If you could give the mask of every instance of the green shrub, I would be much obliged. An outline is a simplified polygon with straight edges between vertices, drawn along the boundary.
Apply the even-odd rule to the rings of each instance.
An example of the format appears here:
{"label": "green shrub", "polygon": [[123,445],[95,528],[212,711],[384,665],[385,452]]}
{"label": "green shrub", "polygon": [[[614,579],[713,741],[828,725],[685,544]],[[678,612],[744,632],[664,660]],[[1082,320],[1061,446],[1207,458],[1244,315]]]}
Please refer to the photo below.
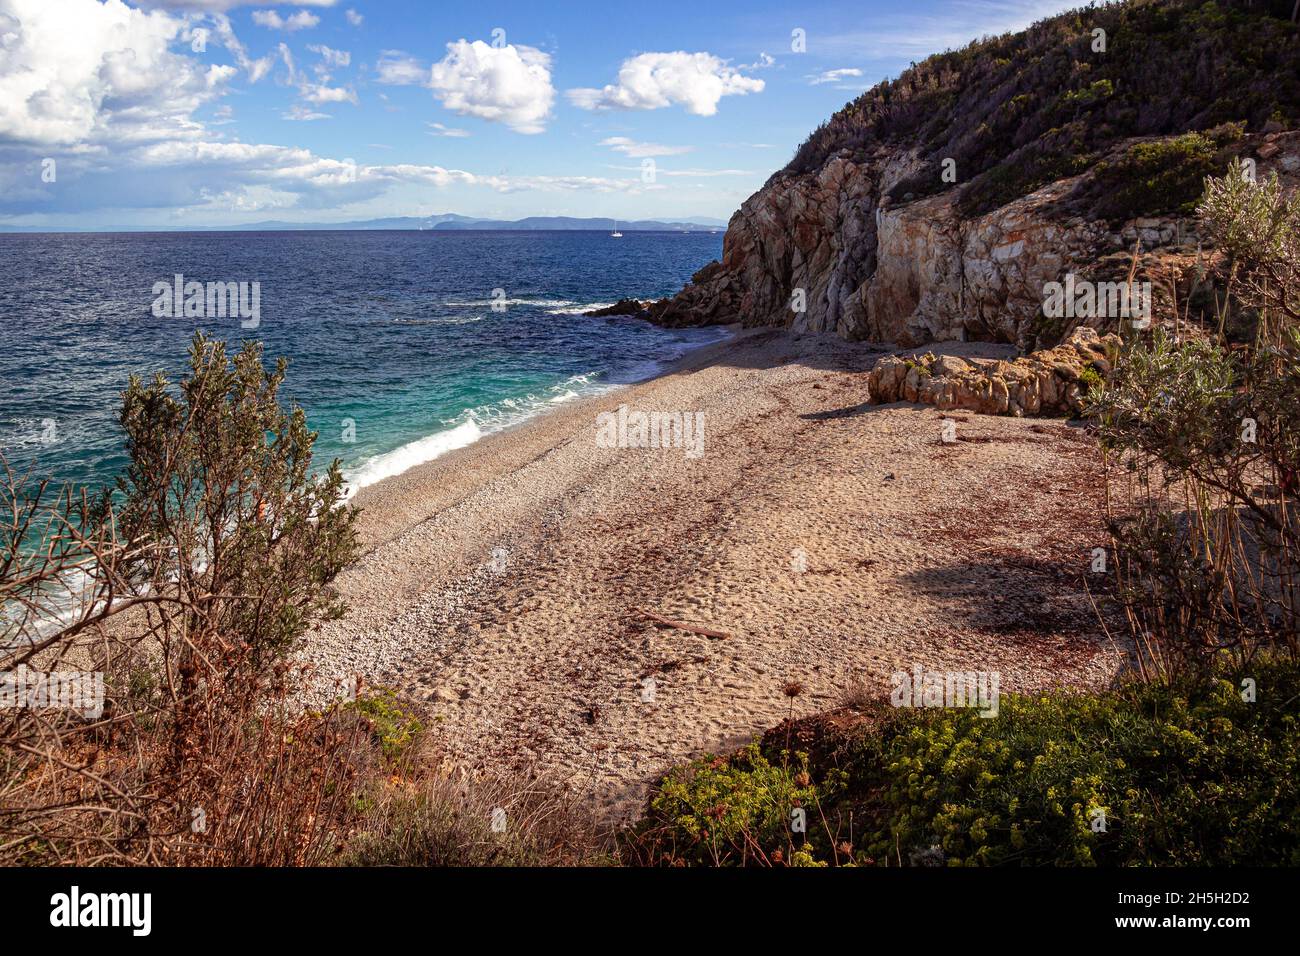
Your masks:
{"label": "green shrub", "polygon": [[[879,705],[871,720],[833,752],[848,753],[836,766],[810,767],[805,778],[774,765],[755,743],[729,759],[704,758],[669,774],[656,791],[630,841],[632,861],[702,865],[763,864],[779,853],[787,860],[815,865],[855,863],[885,865],[1300,865],[1300,665],[1277,657],[1240,669],[1220,668],[1212,681],[1178,685],[1129,683],[1102,693],[1003,694],[995,718],[967,709],[898,709]],[[789,834],[789,811],[796,803],[810,808],[808,840],[796,848]],[[1244,679],[1253,679],[1258,699],[1244,700]]]}
{"label": "green shrub", "polygon": [[1242,124],[1230,124],[1205,133],[1193,132],[1160,140],[1134,144],[1114,162],[1097,164],[1095,181],[1089,188],[1095,196],[1095,211],[1097,216],[1113,221],[1163,214],[1192,215],[1204,191],[1206,177],[1225,172],[1230,161],[1223,148],[1241,137],[1244,131]]}
{"label": "green shrub", "polygon": [[[1113,582],[1143,673],[1152,678],[1198,673],[1227,653],[1244,662],[1261,648],[1284,647],[1300,658],[1300,595],[1291,584],[1300,572],[1300,524],[1293,503],[1300,480],[1300,202],[1288,195],[1275,176],[1258,184],[1239,174],[1209,180],[1200,210],[1204,237],[1231,263],[1217,329],[1203,329],[1178,338],[1161,329],[1129,342],[1102,393],[1089,395],[1103,448],[1123,469],[1108,490],[1108,525],[1113,545]],[[1241,309],[1254,313],[1254,336],[1248,341],[1229,345],[1227,316]]]}
{"label": "green shrub", "polygon": [[[886,861],[897,848],[939,846],[948,865],[1204,865],[1300,863],[1300,784],[1300,727],[1295,700],[1300,691],[1300,668],[1275,662],[1243,673],[1224,673],[1210,685],[1182,689],[1143,684],[1100,695],[1057,693],[1039,696],[1003,695],[998,716],[987,720],[968,710],[921,711],[904,715],[884,737],[865,743],[873,758],[877,747],[886,769],[889,827],[875,834],[867,853]],[[1261,696],[1251,704],[1242,699],[1241,680],[1248,675],[1256,679]]]}
{"label": "green shrub", "polygon": [[[634,859],[658,864],[733,865],[782,863],[818,865],[833,854],[832,837],[822,826],[819,808],[842,790],[843,774],[827,772],[815,786],[808,770],[807,755],[794,753],[795,768],[771,763],[754,742],[728,758],[707,756],[666,775],[650,798],[646,819],[628,836],[627,851]],[[795,811],[802,808],[807,830],[802,835],[791,830]]]}
{"label": "green shrub", "polygon": [[399,759],[407,753],[423,732],[423,724],[409,706],[398,699],[390,689],[380,688],[359,698],[347,706],[366,719],[385,757],[391,760]]}
{"label": "green shrub", "polygon": [[1083,387],[1083,393],[1085,397],[1101,393],[1105,387],[1105,383],[1100,373],[1093,366],[1085,366],[1079,374],[1080,383]]}
{"label": "green shrub", "polygon": [[[16,481],[0,459],[0,511],[12,517],[0,541],[0,673],[32,665],[62,671],[62,662],[104,673],[103,719],[87,720],[67,708],[17,710],[0,721],[0,862],[48,861],[67,864],[287,866],[329,859],[350,825],[352,786],[373,762],[360,722],[337,713],[302,714],[302,671],[287,659],[310,627],[345,611],[329,584],[357,553],[356,509],[346,505],[339,461],[318,472],[312,467],[314,441],[302,410],[279,402],[287,364],[264,365],[261,345],[247,341],[235,355],[200,333],[192,339],[188,373],[175,382],[162,375],[129,378],[120,412],[127,462],[113,489],[67,488],[52,501],[43,482]],[[66,594],[74,601],[73,614],[55,617],[51,599]]]}
{"label": "green shrub", "polygon": [[1090,106],[1109,98],[1114,95],[1114,85],[1110,79],[1101,79],[1085,87],[1075,90],[1069,91],[1062,96],[1062,103],[1070,107],[1085,106]]}

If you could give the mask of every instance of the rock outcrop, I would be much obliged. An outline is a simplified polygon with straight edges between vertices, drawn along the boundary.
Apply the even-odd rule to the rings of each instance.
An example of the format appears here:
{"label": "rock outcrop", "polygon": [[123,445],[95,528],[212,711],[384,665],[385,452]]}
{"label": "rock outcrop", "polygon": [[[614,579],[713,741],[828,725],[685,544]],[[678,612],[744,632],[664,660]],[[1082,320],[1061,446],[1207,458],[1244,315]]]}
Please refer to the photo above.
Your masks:
{"label": "rock outcrop", "polygon": [[[1042,318],[1045,284],[1061,280],[1067,271],[1085,275],[1093,265],[1126,250],[1195,245],[1191,220],[1175,217],[1140,217],[1118,225],[1062,213],[1067,198],[1082,186],[1083,176],[1059,180],[977,218],[962,216],[955,191],[895,205],[887,194],[918,165],[911,154],[881,149],[867,161],[854,160],[846,150],[813,175],[780,175],[744,203],[728,225],[722,260],[702,268],[678,295],[651,305],[648,316],[669,327],[737,322],[747,326],[783,326],[795,331],[832,332],[848,339],[892,342],[904,348],[941,341],[992,341],[1033,348]],[[1300,169],[1300,134],[1281,138],[1291,149],[1275,165],[1286,176]],[[1261,146],[1278,145],[1272,135]]]}
{"label": "rock outcrop", "polygon": [[[1043,323],[1044,287],[1124,252],[1198,248],[1191,211],[1206,174],[1224,174],[1237,159],[1251,159],[1258,175],[1300,173],[1300,133],[1285,131],[1278,117],[1295,116],[1300,90],[1239,38],[1249,34],[1276,45],[1291,28],[1279,7],[1226,0],[1236,33],[1182,22],[1200,8],[1193,0],[1170,0],[1165,4],[1112,4],[1056,17],[1022,33],[981,41],[962,51],[934,56],[849,103],[811,135],[790,164],[745,202],[729,222],[721,260],[701,269],[678,295],[650,306],[649,317],[669,326],[738,322],[914,346],[930,342],[980,340],[1013,344],[1023,351],[1060,342],[1077,323]],[[1089,30],[1125,35],[1123,57],[1089,53]],[[1300,61],[1300,50],[1285,46],[1287,62]],[[1107,331],[1109,315],[1086,323]]]}
{"label": "rock outcrop", "polygon": [[891,355],[880,359],[869,374],[870,401],[876,404],[905,401],[932,405],[940,409],[963,409],[980,413],[1010,415],[1077,416],[1082,410],[1089,379],[1100,381],[1107,373],[1121,342],[1117,335],[1100,335],[1090,327],[1078,327],[1064,344],[1011,361],[995,360],[968,360],[953,356],[939,356],[929,353],[912,359]]}
{"label": "rock outcrop", "polygon": [[1049,209],[1071,189],[1073,182],[1057,182],[978,219],[965,220],[955,208],[955,196],[945,194],[895,206],[886,195],[899,180],[915,172],[915,158],[885,150],[863,164],[845,155],[833,158],[816,176],[779,178],[748,200],[730,222],[722,260],[701,270],[686,289],[658,311],[659,320],[671,325],[739,321],[746,325],[783,325],[795,331],[833,332],[845,338],[891,341],[905,347],[935,341],[972,339],[1016,343],[1041,308],[1043,284],[1057,279],[1070,266],[1119,247],[1103,223],[1054,218]]}

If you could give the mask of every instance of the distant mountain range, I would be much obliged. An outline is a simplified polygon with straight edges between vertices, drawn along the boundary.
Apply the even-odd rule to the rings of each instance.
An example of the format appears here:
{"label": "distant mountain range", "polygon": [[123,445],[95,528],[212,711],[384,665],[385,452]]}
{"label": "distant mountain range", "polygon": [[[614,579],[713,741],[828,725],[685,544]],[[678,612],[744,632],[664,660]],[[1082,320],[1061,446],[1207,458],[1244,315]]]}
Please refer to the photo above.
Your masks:
{"label": "distant mountain range", "polygon": [[[303,223],[272,220],[238,225],[208,226],[177,229],[130,227],[111,227],[93,230],[64,227],[39,227],[0,225],[0,232],[54,232],[211,231],[418,230],[446,231],[461,230],[612,230],[615,221],[609,218],[531,217],[515,220],[481,219],[449,213],[423,217],[396,217],[329,223]],[[653,231],[708,232],[726,228],[726,221],[704,217],[691,217],[675,221],[657,220],[618,221],[618,231]]]}

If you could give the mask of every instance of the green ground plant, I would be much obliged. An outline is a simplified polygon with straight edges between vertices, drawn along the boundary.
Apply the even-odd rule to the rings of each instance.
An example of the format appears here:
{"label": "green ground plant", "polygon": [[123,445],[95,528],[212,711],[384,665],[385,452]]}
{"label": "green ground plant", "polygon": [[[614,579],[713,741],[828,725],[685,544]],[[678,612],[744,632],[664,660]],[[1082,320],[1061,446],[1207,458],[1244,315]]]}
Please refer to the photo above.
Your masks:
{"label": "green ground plant", "polygon": [[[1003,694],[995,719],[968,709],[892,709],[884,702],[866,707],[868,720],[839,745],[840,759],[825,766],[803,766],[792,776],[754,743],[730,758],[705,757],[666,776],[648,803],[645,817],[628,837],[630,861],[670,865],[1024,865],[1029,866],[1300,865],[1300,666],[1281,658],[1256,660],[1248,671],[1219,667],[1212,680],[1171,685],[1133,681],[1104,693]],[[790,833],[789,813],[796,804],[817,806],[806,841]]]}

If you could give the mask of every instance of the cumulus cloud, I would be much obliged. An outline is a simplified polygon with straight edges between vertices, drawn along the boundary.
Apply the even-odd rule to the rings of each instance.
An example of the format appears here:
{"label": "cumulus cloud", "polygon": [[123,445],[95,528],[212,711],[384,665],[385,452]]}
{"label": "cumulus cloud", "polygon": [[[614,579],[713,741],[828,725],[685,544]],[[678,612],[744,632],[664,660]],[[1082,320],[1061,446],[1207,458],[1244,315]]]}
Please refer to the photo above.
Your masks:
{"label": "cumulus cloud", "polygon": [[765,85],[762,80],[744,76],[720,58],[706,52],[691,53],[679,52],[645,53],[625,60],[621,65],[617,83],[599,89],[587,88],[570,89],[567,94],[573,105],[590,110],[612,109],[645,110],[656,109],[678,104],[694,115],[709,116],[716,114],[719,101],[724,96],[762,92]]}
{"label": "cumulus cloud", "polygon": [[[296,122],[326,119],[325,104],[357,101],[353,90],[321,80],[320,73],[298,69],[287,45],[281,44],[262,61],[251,61],[221,12],[207,14],[236,65],[215,65],[192,53],[186,38],[194,16],[94,0],[62,0],[57,9],[46,0],[0,0],[0,218],[57,224],[82,223],[101,210],[162,211],[179,220],[271,209],[330,209],[371,201],[405,184],[515,191],[636,193],[656,187],[640,183],[640,176],[506,176],[424,165],[365,166],[295,147],[232,141],[218,131],[233,113],[221,100],[235,74],[261,75],[279,58],[300,96],[282,115]],[[498,120],[518,126],[543,122],[552,94],[531,100],[517,95],[518,68],[509,64],[511,55],[524,69],[544,63],[526,49],[491,53],[483,70],[449,69],[445,80],[465,80],[460,86],[439,91],[468,112],[489,110],[495,90]],[[58,158],[58,182],[45,183],[41,176],[43,156]],[[327,66],[343,63],[344,52],[322,47],[312,52]],[[440,135],[460,136],[464,131],[436,124],[430,127]],[[466,80],[476,75],[488,85],[480,90]]]}
{"label": "cumulus cloud", "polygon": [[347,102],[356,104],[357,100],[355,91],[347,88],[332,87],[316,84],[306,83],[299,89],[302,98],[314,104]]}
{"label": "cumulus cloud", "polygon": [[679,155],[693,151],[694,147],[688,146],[670,146],[645,142],[638,142],[626,137],[608,137],[599,143],[627,156],[634,158]]}
{"label": "cumulus cloud", "polygon": [[255,24],[271,29],[292,32],[317,26],[320,22],[320,18],[306,10],[301,10],[283,19],[278,12],[271,10],[253,11],[252,19]]}
{"label": "cumulus cloud", "polygon": [[147,12],[116,4],[101,5],[93,0],[69,0],[57,6],[42,0],[6,0],[0,18],[0,142],[63,145],[124,141],[141,142],[164,137],[198,136],[201,127],[190,116],[199,106],[219,96],[236,69],[229,66],[211,66],[169,50],[169,44],[180,36],[185,22],[161,12]]}
{"label": "cumulus cloud", "polygon": [[363,16],[353,9],[349,9],[344,13],[349,24],[355,27],[360,26],[364,20]]}
{"label": "cumulus cloud", "polygon": [[457,113],[503,123],[517,132],[531,134],[543,132],[553,104],[555,91],[551,81],[550,56],[534,48],[509,44],[497,48],[481,41],[469,42],[462,39],[447,44],[448,54],[431,68],[428,84],[444,107]]}

